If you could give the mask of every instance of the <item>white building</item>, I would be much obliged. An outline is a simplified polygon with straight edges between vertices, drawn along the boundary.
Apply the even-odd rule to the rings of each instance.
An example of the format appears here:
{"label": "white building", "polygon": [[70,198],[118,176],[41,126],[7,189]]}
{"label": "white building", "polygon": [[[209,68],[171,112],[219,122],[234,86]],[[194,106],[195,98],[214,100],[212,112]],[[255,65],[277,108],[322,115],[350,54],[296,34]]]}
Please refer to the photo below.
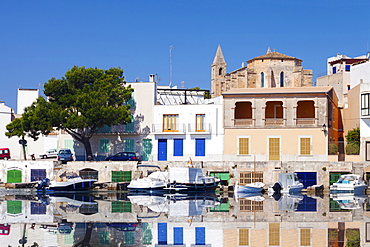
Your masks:
{"label": "white building", "polygon": [[[166,97],[174,97],[175,99],[166,102],[180,102],[182,103],[164,104],[158,104],[154,106],[154,114],[152,131],[154,136],[153,145],[152,160],[157,161],[189,161],[190,159],[194,161],[221,161],[223,152],[223,138],[224,134],[223,127],[223,107],[222,96],[207,100],[197,100],[191,101],[187,98],[195,98],[199,91],[188,89],[174,89],[166,92]],[[193,104],[188,103],[193,102]]]}
{"label": "white building", "polygon": [[24,108],[29,106],[38,98],[39,94],[39,90],[37,89],[23,89],[19,88],[17,94],[17,114],[23,114],[24,110]]}

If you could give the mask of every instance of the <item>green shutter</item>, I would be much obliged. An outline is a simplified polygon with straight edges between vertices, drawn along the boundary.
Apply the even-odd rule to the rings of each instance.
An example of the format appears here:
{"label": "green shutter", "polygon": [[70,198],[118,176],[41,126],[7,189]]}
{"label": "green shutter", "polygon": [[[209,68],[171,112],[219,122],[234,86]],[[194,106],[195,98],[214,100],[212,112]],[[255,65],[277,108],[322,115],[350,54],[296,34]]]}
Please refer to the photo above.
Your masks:
{"label": "green shutter", "polygon": [[135,130],[135,123],[134,116],[132,115],[130,115],[131,119],[131,121],[127,123],[126,122],[125,128],[125,132],[129,133],[133,133]]}
{"label": "green shutter", "polygon": [[111,211],[113,213],[120,213],[127,212],[131,213],[132,211],[132,206],[131,202],[127,201],[112,201],[111,208],[112,206]]}
{"label": "green shutter", "polygon": [[131,182],[132,178],[132,171],[123,171],[123,182]]}
{"label": "green shutter", "polygon": [[124,151],[127,152],[135,152],[135,148],[134,143],[135,145],[135,139],[124,139]]}
{"label": "green shutter", "polygon": [[108,139],[100,139],[99,142],[99,152],[102,153],[109,153],[110,149],[110,140]]}
{"label": "green shutter", "polygon": [[132,205],[130,201],[124,201],[123,204],[123,212],[127,212],[131,213],[132,211]]}
{"label": "green shutter", "polygon": [[124,234],[124,245],[134,245],[135,243],[135,237],[134,233],[136,232],[130,231],[125,231]]}
{"label": "green shutter", "polygon": [[222,203],[218,205],[213,208],[210,209],[211,212],[229,212],[230,206],[229,202],[225,203]]}
{"label": "green shutter", "polygon": [[7,201],[7,213],[12,214],[18,214],[22,213],[22,201]]}
{"label": "green shutter", "polygon": [[151,245],[152,243],[152,231],[150,227],[149,223],[142,223],[143,235],[143,245]]}
{"label": "green shutter", "polygon": [[8,170],[7,175],[7,183],[21,183],[22,181],[22,171],[18,170]]}
{"label": "green shutter", "polygon": [[123,182],[123,171],[113,171],[111,172],[112,178],[112,182]]}
{"label": "green shutter", "polygon": [[98,133],[111,133],[111,126],[105,125],[103,127]]}
{"label": "green shutter", "polygon": [[152,140],[150,139],[143,139],[143,159],[144,161],[148,161],[150,158],[152,151]]}
{"label": "green shutter", "polygon": [[101,231],[103,232],[99,232],[99,244],[102,245],[109,245],[110,243],[110,237],[109,232],[105,231]]}

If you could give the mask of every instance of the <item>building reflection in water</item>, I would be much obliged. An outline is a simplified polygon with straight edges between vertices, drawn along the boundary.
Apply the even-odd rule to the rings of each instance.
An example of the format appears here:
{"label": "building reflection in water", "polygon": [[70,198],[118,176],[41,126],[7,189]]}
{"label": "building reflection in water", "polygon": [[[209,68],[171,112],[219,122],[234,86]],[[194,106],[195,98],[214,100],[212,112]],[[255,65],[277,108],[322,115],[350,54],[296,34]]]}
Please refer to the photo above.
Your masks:
{"label": "building reflection in water", "polygon": [[368,214],[369,204],[367,195],[357,196],[349,194],[321,195],[319,196],[298,194],[288,195],[238,194],[235,198],[233,194],[227,195],[214,194],[188,195],[179,194],[173,195],[130,195],[123,193],[110,193],[44,195],[23,195],[3,196],[0,202],[0,240],[3,246],[171,246],[332,246],[370,246],[370,220]]}

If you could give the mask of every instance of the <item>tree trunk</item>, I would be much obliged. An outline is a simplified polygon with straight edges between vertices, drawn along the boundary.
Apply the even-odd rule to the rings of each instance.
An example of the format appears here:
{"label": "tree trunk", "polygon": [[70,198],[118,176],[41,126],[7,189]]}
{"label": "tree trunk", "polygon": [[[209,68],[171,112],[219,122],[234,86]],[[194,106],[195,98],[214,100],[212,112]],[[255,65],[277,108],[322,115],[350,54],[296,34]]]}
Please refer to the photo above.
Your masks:
{"label": "tree trunk", "polygon": [[84,138],[82,141],[83,145],[84,144],[86,155],[86,160],[88,161],[92,161],[94,160],[93,157],[90,141],[90,139]]}

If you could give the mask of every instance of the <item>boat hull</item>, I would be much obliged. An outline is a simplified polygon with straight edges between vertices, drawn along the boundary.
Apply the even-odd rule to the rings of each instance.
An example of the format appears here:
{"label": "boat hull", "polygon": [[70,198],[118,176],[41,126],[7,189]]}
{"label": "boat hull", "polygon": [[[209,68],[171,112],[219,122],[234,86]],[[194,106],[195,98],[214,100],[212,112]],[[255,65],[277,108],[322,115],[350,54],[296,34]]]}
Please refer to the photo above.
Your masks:
{"label": "boat hull", "polygon": [[94,187],[94,182],[96,182],[96,180],[92,180],[88,179],[87,180],[75,182],[61,182],[53,184],[52,184],[45,190],[48,191],[78,191],[89,190]]}
{"label": "boat hull", "polygon": [[330,188],[330,193],[336,194],[339,193],[344,193],[361,194],[365,194],[365,190],[366,190],[368,186],[366,185],[360,185],[352,187],[348,186],[333,186],[333,184]]}

